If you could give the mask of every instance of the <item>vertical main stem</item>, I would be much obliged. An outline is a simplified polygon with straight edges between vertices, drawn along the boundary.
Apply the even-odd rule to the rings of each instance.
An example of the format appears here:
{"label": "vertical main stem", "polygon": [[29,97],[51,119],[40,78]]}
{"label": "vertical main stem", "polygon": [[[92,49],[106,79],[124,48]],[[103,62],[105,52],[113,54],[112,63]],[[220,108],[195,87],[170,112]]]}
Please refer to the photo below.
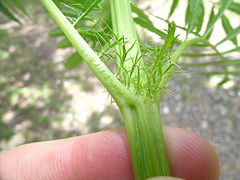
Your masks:
{"label": "vertical main stem", "polygon": [[[125,124],[128,136],[131,153],[132,162],[135,176],[135,180],[144,180],[148,178],[159,176],[170,176],[170,170],[168,161],[168,157],[165,146],[164,137],[162,130],[162,125],[160,119],[160,111],[159,104],[150,100],[143,101],[137,98],[131,103],[127,103],[120,108]],[[132,16],[131,8],[129,0],[110,0],[113,29],[117,38],[123,38],[127,41],[124,46],[119,45],[116,50],[120,56],[119,61],[119,68],[121,71],[124,67],[123,75],[127,71],[128,73],[132,71],[131,80],[134,83],[128,88],[136,90],[134,84],[140,78],[141,84],[145,83],[145,73],[143,73],[144,65],[141,56],[141,50]],[[129,52],[124,56],[124,51]],[[135,60],[139,60],[136,64]],[[120,70],[120,78],[122,75]]]}
{"label": "vertical main stem", "polygon": [[[126,42],[126,50],[127,50],[131,49],[127,55],[127,61],[124,65],[127,70],[131,70],[133,63],[131,59],[132,58],[134,59],[141,56],[141,52],[137,34],[132,16],[131,6],[130,5],[129,0],[110,0],[111,13],[112,19],[113,30],[115,34],[118,38],[124,38]],[[123,55],[122,48],[121,50],[120,46],[118,50],[121,56]]]}
{"label": "vertical main stem", "polygon": [[[117,38],[123,38],[124,40],[124,44],[122,44],[116,47],[116,49],[121,58],[118,58],[118,65],[119,63],[118,70],[121,77],[126,71],[130,74],[131,71],[131,78],[132,80],[136,80],[140,73],[140,77],[144,73],[142,72],[143,64],[141,56],[141,50],[139,42],[137,33],[134,22],[132,16],[131,6],[129,0],[110,0],[111,13],[113,30]],[[142,81],[145,78],[141,77]],[[137,68],[132,68],[134,67],[139,67]]]}
{"label": "vertical main stem", "polygon": [[160,109],[158,104],[151,101],[142,101],[135,104],[122,108],[121,110],[125,124],[128,136],[131,153],[131,155],[134,171],[135,176],[135,180],[144,180],[148,178],[159,176],[170,176],[170,170],[167,153],[165,145],[164,137],[162,129],[162,125],[160,119]]}

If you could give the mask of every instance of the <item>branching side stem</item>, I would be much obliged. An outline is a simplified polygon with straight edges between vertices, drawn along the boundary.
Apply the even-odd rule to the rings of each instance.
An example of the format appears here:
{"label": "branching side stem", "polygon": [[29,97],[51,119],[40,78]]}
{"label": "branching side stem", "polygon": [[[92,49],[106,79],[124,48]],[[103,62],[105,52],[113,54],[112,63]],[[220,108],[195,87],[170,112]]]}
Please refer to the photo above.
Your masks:
{"label": "branching side stem", "polygon": [[114,99],[119,106],[124,106],[126,102],[124,101],[131,101],[133,95],[129,93],[129,92],[119,81],[106,66],[103,62],[94,51],[86,42],[81,36],[75,29],[73,26],[66,18],[54,3],[52,0],[41,0],[42,3],[47,9],[56,22],[60,27],[66,36],[82,57],[86,63],[92,71],[104,86]]}

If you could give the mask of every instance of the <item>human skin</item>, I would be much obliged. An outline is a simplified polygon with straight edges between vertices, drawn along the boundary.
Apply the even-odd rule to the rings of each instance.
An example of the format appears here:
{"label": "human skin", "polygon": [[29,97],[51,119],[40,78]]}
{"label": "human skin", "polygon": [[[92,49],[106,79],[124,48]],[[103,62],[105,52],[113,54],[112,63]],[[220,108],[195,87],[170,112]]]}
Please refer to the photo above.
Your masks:
{"label": "human skin", "polygon": [[[41,142],[24,145],[18,147],[0,154],[0,180],[134,180],[133,172],[131,164],[130,155],[126,133],[122,128],[117,130],[105,131],[88,135],[53,141]],[[178,128],[164,127],[165,138],[171,166],[172,176],[179,177],[188,180],[219,180],[219,164],[217,156],[214,149],[205,139],[190,132]]]}
{"label": "human skin", "polygon": [[149,180],[185,180],[181,178],[182,179],[174,177],[171,177],[167,176],[169,177],[163,176],[165,177],[161,176],[163,177],[157,177],[146,179]]}

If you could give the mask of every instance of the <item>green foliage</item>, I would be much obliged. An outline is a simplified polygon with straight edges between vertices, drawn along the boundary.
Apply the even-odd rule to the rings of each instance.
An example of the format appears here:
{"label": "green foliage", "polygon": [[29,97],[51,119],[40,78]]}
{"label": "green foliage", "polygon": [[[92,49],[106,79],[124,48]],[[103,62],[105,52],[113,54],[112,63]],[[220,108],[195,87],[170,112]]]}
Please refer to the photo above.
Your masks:
{"label": "green foliage", "polygon": [[[185,27],[181,27],[176,24],[176,27],[186,30],[186,35],[192,34],[207,40],[211,43],[209,40],[212,34],[217,21],[221,20],[223,28],[226,33],[226,37],[224,37],[216,44],[212,46],[213,49],[217,54],[222,55],[220,62],[222,62],[222,58],[226,59],[224,56],[234,52],[238,52],[240,47],[237,40],[240,32],[240,26],[235,28],[233,27],[230,19],[225,13],[226,9],[240,15],[240,3],[232,0],[221,0],[217,3],[213,4],[210,15],[206,20],[207,25],[205,31],[203,28],[205,13],[205,8],[202,0],[188,0],[185,19],[186,24]],[[111,31],[111,25],[109,17],[110,12],[108,5],[108,1],[98,0],[91,0],[87,1],[81,0],[53,0],[73,24],[78,31],[92,46],[97,52],[101,53],[103,48],[112,40],[113,35]],[[0,12],[7,16],[10,19],[19,22],[15,15],[27,14],[22,0],[0,0]],[[166,41],[167,35],[164,31],[160,30],[154,26],[148,15],[147,15],[140,9],[133,5],[132,6],[132,11],[137,15],[134,19],[134,22],[146,29],[158,35]],[[217,52],[217,47],[227,41],[231,41],[236,47],[236,48],[227,52]],[[168,16],[168,20],[178,9],[178,5],[183,1],[179,0],[173,0],[171,6]],[[57,44],[59,48],[68,48],[72,46],[70,42],[65,38]],[[55,37],[65,36],[64,35],[60,28],[56,28],[49,33],[50,36]],[[78,67],[80,63],[71,63],[71,69]],[[68,59],[64,64],[69,64]],[[170,22],[167,20],[161,19],[168,23]],[[201,45],[208,46],[206,43]],[[182,42],[177,39],[176,42]]]}
{"label": "green foliage", "polygon": [[240,3],[237,2],[233,2],[229,7],[228,9],[231,11],[236,13],[240,15]]}
{"label": "green foliage", "polygon": [[69,40],[65,38],[59,42],[57,46],[59,48],[65,49],[64,48],[72,47],[72,46]]}
{"label": "green foliage", "polygon": [[[227,32],[227,36],[218,42],[216,45],[217,46],[223,43],[228,40],[233,40],[235,38],[235,41],[237,36],[238,34],[239,36],[240,30],[240,26],[236,28],[231,30],[228,34]],[[236,41],[235,42],[235,45],[238,45]]]}
{"label": "green foliage", "polygon": [[[223,17],[222,15],[222,24],[225,31],[227,35],[233,34],[232,33],[234,30],[228,18],[224,15]],[[231,40],[237,47],[238,43],[237,40],[237,36],[233,37]]]}
{"label": "green foliage", "polygon": [[70,70],[75,68],[81,65],[83,61],[80,55],[76,52],[75,53],[68,57],[69,58],[65,61],[64,65],[67,69],[71,69]]}
{"label": "green foliage", "polygon": [[171,17],[178,5],[179,1],[180,0],[173,0],[173,3],[172,3],[170,11],[168,17],[169,19]]}
{"label": "green foliage", "polygon": [[2,0],[3,2],[4,3],[5,3],[8,8],[9,6],[9,10],[10,9],[14,12],[16,13],[21,12],[19,13],[27,14],[25,7],[26,0],[25,1],[21,0]]}
{"label": "green foliage", "polygon": [[222,0],[220,6],[219,10],[218,8],[218,13],[214,16],[213,17],[209,22],[208,26],[204,34],[204,37],[206,37],[213,29],[216,22],[224,15],[224,11],[229,8],[230,5],[232,4],[233,0]]}
{"label": "green foliage", "polygon": [[214,11],[215,9],[213,5],[211,11],[207,24],[207,25],[206,31],[208,31],[208,34],[205,35],[205,39],[209,40],[209,39],[213,32],[213,28],[211,28],[211,30],[207,30],[210,29],[210,28],[211,25],[215,16],[215,12]]}
{"label": "green foliage", "polygon": [[0,12],[1,12],[9,18],[15,21],[19,22],[14,16],[2,2],[1,0],[0,3]]}
{"label": "green foliage", "polygon": [[[56,4],[61,10],[66,17],[70,20],[75,28],[78,32],[80,34],[88,41],[97,52],[101,53],[105,46],[109,43],[110,39],[113,39],[109,35],[110,31],[108,21],[109,20],[104,18],[104,13],[108,9],[104,9],[104,5],[101,0],[92,0],[88,1],[74,0],[53,0]],[[65,67],[68,69],[73,69],[78,68],[82,61],[79,55],[77,56],[74,52],[65,62]],[[49,32],[50,37],[63,37],[65,36],[61,29],[58,27]],[[72,47],[71,43],[65,38],[58,43],[58,48],[67,48]],[[106,17],[109,18],[109,16]]]}
{"label": "green foliage", "polygon": [[[236,66],[227,62],[238,62],[238,59],[229,59],[229,55],[234,52],[240,52],[240,46],[238,42],[240,31],[240,23],[238,27],[233,27],[231,21],[230,17],[224,12],[229,11],[235,12],[239,16],[240,3],[230,0],[220,0],[216,3],[212,4],[212,8],[210,14],[208,18],[203,18],[206,16],[204,9],[205,9],[204,4],[201,0],[197,1],[188,0],[188,5],[186,11],[186,16],[185,20],[187,25],[184,27],[176,26],[179,28],[186,31],[186,35],[191,34],[195,36],[206,40],[201,46],[210,46],[215,53],[205,54],[186,54],[192,57],[209,56],[213,56],[219,57],[219,61],[213,61],[205,63],[204,62],[200,63],[191,63],[195,66],[219,64],[224,68],[222,74],[225,75],[223,79],[224,83],[228,82],[229,78],[229,75],[234,74],[239,74],[230,71],[229,69],[236,69],[234,68],[229,68]],[[222,26],[226,34],[226,37],[219,37],[219,42],[214,45],[211,41],[211,36],[213,35],[215,24],[221,20],[222,22]],[[228,41],[231,41],[235,47],[231,50],[221,52],[217,47],[223,44]],[[173,3],[171,9],[169,13],[169,18],[176,10],[177,12],[176,4]],[[203,28],[203,23],[208,24],[204,30]],[[177,3],[181,3],[181,0]],[[198,44],[194,46],[199,46]],[[210,72],[206,74],[211,74]]]}
{"label": "green foliage", "polygon": [[1,126],[0,131],[1,129],[0,133],[0,137],[6,139],[10,138],[14,133],[12,129],[5,129],[7,128],[3,126],[5,125],[0,124],[0,128]]}
{"label": "green foliage", "polygon": [[147,86],[140,89],[146,89],[147,92],[144,94],[149,94],[149,96],[158,99],[159,97],[159,92],[161,92],[166,89],[165,78],[167,78],[172,75],[171,74],[171,69],[175,67],[176,65],[173,59],[174,49],[173,50],[174,44],[176,39],[175,34],[176,27],[174,23],[170,23],[169,26],[167,33],[167,37],[164,44],[162,46],[158,47],[152,52],[149,53],[155,57],[151,58],[151,62],[147,62],[150,63],[146,65],[147,77]]}
{"label": "green foliage", "polygon": [[2,13],[10,19],[15,21],[18,22],[20,21],[14,16],[16,15],[13,15],[13,13],[18,15],[22,15],[23,14],[27,15],[27,13],[25,9],[24,2],[23,0],[0,0],[0,12]]}
{"label": "green foliage", "polygon": [[185,21],[187,25],[187,33],[189,33],[196,29],[197,27],[197,31],[198,33],[201,29],[203,21],[204,13],[204,8],[202,0],[189,0],[187,9]]}
{"label": "green foliage", "polygon": [[137,17],[134,18],[134,22],[141,26],[141,27],[145,28],[154,33],[158,35],[163,39],[166,39],[167,34],[162,31],[156,28],[151,21],[147,15],[140,9],[133,5],[132,6],[132,10],[135,14],[136,12]]}

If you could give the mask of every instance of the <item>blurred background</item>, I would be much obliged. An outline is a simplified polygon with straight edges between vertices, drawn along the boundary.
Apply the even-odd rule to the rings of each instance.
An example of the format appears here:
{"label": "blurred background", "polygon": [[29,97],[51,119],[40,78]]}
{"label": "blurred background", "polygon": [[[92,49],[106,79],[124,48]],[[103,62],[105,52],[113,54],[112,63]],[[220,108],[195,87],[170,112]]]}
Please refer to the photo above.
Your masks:
{"label": "blurred background", "polygon": [[[64,60],[74,51],[70,48],[60,49],[56,47],[60,39],[56,38],[49,38],[48,32],[56,26],[56,25],[38,1],[32,1],[28,5],[28,11],[31,17],[21,19],[22,25],[9,20],[0,14],[0,150],[6,150],[25,143],[71,137],[103,130],[123,127],[123,123],[121,119],[120,114],[106,91],[90,71],[86,65],[82,64],[79,68],[72,70],[67,70],[63,65]],[[182,73],[172,78],[169,83],[168,90],[161,102],[162,118],[164,124],[171,126],[183,128],[194,132],[206,138],[215,146],[220,158],[222,174],[221,177],[224,180],[238,180],[240,169],[240,78],[235,77],[221,87],[216,87],[221,78],[218,75],[209,77],[201,75],[195,72],[202,71],[208,71],[210,67],[188,67],[182,66]],[[150,1],[145,1],[139,4],[142,7],[153,13],[164,13],[164,11],[158,12],[161,2],[158,6],[154,5],[155,0]]]}

